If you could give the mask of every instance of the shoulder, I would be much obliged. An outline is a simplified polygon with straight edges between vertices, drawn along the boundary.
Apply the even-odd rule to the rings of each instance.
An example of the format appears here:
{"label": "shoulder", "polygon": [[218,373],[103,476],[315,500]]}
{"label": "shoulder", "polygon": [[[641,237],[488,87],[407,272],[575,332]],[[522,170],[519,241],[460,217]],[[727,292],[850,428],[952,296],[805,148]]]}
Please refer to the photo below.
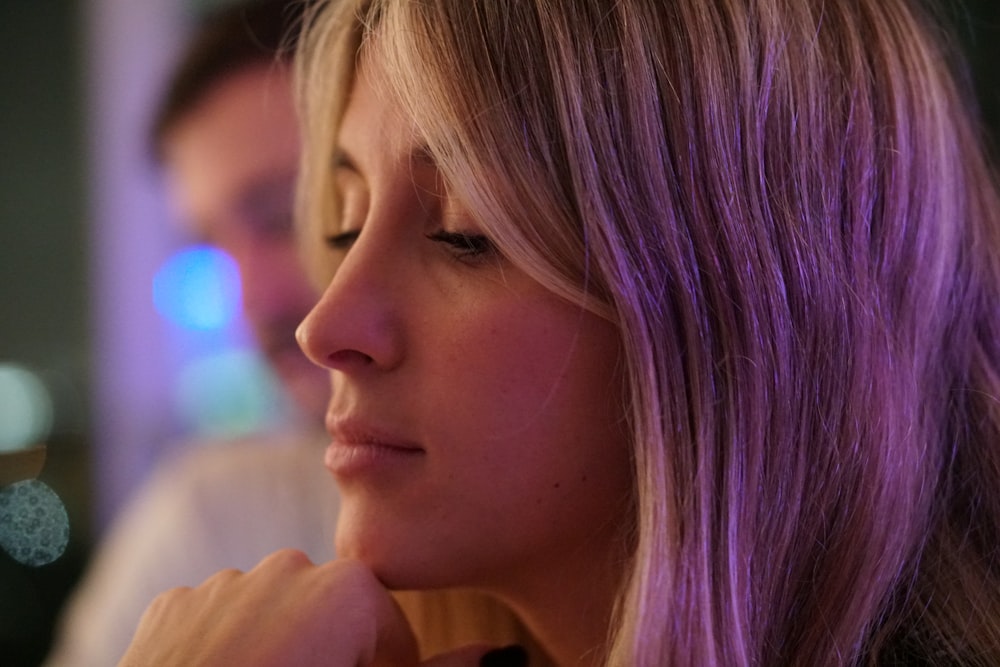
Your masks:
{"label": "shoulder", "polygon": [[335,523],[340,501],[335,486],[323,465],[323,438],[313,433],[295,433],[276,436],[257,436],[224,441],[203,441],[194,443],[159,468],[126,509],[116,527],[132,541],[143,533],[148,543],[169,541],[183,535],[190,548],[255,554],[271,546],[305,546],[325,543]]}
{"label": "shoulder", "polygon": [[228,497],[225,504],[232,504],[236,497],[246,496],[250,499],[264,499],[275,494],[289,493],[288,487],[294,479],[297,494],[322,493],[333,485],[323,466],[323,440],[316,433],[269,434],[221,440],[203,439],[187,443],[159,465],[138,491],[131,505],[143,507],[148,514],[151,505],[185,505],[211,503]]}
{"label": "shoulder", "polygon": [[332,558],[332,533],[338,508],[336,489],[322,466],[323,437],[311,434],[290,434],[193,443],[160,466],[119,515],[96,550],[92,564],[67,609],[58,648],[51,664],[114,664],[124,650],[139,617],[156,594],[171,587],[196,585],[217,570],[232,567],[248,569],[273,550],[288,547],[302,549],[316,561]]}
{"label": "shoulder", "polygon": [[256,437],[222,442],[198,443],[161,465],[116,518],[96,551],[93,575],[122,582],[131,579],[157,592],[176,585],[194,585],[216,570],[231,567],[247,569],[270,552],[285,547],[299,548],[317,560],[332,557],[332,536],[339,507],[337,489],[322,465],[322,441],[315,438],[294,436],[289,440]]}
{"label": "shoulder", "polygon": [[323,438],[315,433],[294,433],[290,434],[256,436],[224,441],[204,441],[193,444],[186,451],[163,466],[150,481],[146,492],[148,504],[171,506],[189,521],[196,514],[202,521],[218,525],[233,520],[254,516],[261,518],[274,516],[276,521],[285,512],[323,513],[324,509],[338,504],[335,486],[323,465]]}
{"label": "shoulder", "polygon": [[151,480],[151,484],[167,484],[174,483],[197,484],[207,482],[213,485],[224,479],[238,480],[247,475],[254,476],[288,470],[322,468],[322,437],[312,431],[274,434],[263,434],[223,440],[203,439],[194,441],[185,446],[180,453],[164,463]]}

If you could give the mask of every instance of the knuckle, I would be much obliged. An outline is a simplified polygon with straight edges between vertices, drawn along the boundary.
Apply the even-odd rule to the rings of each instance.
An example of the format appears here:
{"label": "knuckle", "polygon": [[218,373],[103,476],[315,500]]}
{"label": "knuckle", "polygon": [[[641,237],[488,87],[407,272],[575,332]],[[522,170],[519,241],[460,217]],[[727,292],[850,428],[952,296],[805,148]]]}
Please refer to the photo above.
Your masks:
{"label": "knuckle", "polygon": [[332,585],[357,592],[359,594],[371,593],[383,589],[382,585],[370,568],[359,560],[351,559],[339,559],[330,562],[327,566],[330,570],[328,579]]}
{"label": "knuckle", "polygon": [[227,583],[243,575],[243,572],[234,568],[226,568],[215,573],[206,579],[201,586],[206,587],[211,587]]}
{"label": "knuckle", "polygon": [[332,571],[336,573],[339,577],[360,581],[365,581],[370,578],[375,578],[369,567],[359,560],[348,558],[343,558],[332,561],[329,565]]}
{"label": "knuckle", "polygon": [[275,568],[281,570],[296,570],[312,566],[311,560],[303,551],[289,548],[284,548],[269,555],[262,560],[258,567],[268,569]]}
{"label": "knuckle", "polygon": [[188,596],[193,589],[190,587],[175,587],[159,593],[152,601],[147,608],[146,615],[161,615]]}

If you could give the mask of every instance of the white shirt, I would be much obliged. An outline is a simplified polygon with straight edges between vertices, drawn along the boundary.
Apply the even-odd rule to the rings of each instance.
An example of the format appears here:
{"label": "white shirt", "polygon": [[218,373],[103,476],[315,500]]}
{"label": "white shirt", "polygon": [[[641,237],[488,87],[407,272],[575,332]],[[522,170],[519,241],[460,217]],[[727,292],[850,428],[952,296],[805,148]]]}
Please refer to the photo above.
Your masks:
{"label": "white shirt", "polygon": [[333,558],[333,535],[339,503],[335,485],[322,463],[322,437],[317,435],[276,438],[263,437],[196,446],[159,469],[114,523],[96,552],[85,576],[63,613],[61,629],[45,667],[106,667],[116,664],[124,653],[146,607],[162,591],[179,586],[194,586],[225,567],[249,570],[268,554],[285,547],[301,549],[316,563]]}

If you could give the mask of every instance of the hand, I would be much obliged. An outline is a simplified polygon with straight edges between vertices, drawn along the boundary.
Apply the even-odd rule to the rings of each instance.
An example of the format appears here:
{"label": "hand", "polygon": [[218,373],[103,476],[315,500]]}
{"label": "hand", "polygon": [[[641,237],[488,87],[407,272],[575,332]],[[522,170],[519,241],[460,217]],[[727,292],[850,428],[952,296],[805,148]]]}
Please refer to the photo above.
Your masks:
{"label": "hand", "polygon": [[[120,667],[212,667],[233,665],[263,667],[282,665],[339,667],[378,666],[406,667],[419,665],[417,646],[412,630],[390,594],[367,567],[355,560],[337,560],[314,566],[302,552],[287,550],[271,555],[248,573],[228,569],[215,575],[196,588],[178,588],[160,595],[146,611]],[[485,649],[472,647],[434,659],[433,665],[475,665]]]}

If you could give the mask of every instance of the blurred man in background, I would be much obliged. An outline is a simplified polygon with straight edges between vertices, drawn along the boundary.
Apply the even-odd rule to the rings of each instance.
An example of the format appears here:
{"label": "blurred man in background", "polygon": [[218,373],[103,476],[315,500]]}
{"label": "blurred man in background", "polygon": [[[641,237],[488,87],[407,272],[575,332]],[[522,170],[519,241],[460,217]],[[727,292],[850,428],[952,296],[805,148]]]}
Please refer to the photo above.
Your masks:
{"label": "blurred man in background", "polygon": [[322,466],[322,418],[329,392],[328,376],[305,358],[294,340],[294,330],[317,299],[299,262],[292,227],[293,192],[300,146],[291,86],[292,41],[301,19],[301,3],[294,0],[265,0],[224,9],[206,19],[175,70],[153,123],[152,145],[180,219],[199,238],[228,252],[239,266],[245,316],[274,372],[304,413],[306,425],[226,443],[211,442],[185,448],[185,455],[159,469],[116,521],[95,554],[89,570],[64,613],[62,629],[48,663],[52,666],[101,667],[118,663],[144,609],[157,594],[172,587],[197,584],[221,568],[251,569],[265,555],[287,546],[303,550],[316,562],[332,559],[333,532],[338,504],[335,487]]}

